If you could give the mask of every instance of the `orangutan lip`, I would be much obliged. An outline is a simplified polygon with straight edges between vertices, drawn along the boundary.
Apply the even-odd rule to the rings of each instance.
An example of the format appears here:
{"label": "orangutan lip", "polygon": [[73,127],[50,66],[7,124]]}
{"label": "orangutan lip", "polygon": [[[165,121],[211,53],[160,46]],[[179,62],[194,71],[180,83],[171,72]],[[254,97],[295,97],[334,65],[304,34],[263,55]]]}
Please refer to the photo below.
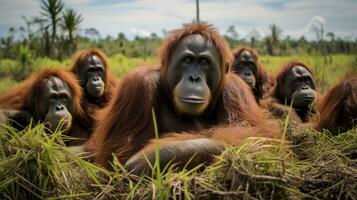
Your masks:
{"label": "orangutan lip", "polygon": [[312,96],[310,97],[297,98],[296,97],[295,102],[311,102],[315,100],[315,97]]}
{"label": "orangutan lip", "polygon": [[206,100],[198,97],[191,96],[189,97],[179,97],[181,101],[188,103],[195,104],[201,104],[206,102]]}
{"label": "orangutan lip", "polygon": [[243,79],[248,85],[252,86],[253,85],[253,81],[245,79]]}
{"label": "orangutan lip", "polygon": [[102,87],[100,86],[98,86],[93,89],[92,90],[92,91],[97,92],[101,91],[102,89]]}
{"label": "orangutan lip", "polygon": [[298,98],[296,99],[305,100],[313,100],[316,98],[313,96],[306,96],[302,98]]}

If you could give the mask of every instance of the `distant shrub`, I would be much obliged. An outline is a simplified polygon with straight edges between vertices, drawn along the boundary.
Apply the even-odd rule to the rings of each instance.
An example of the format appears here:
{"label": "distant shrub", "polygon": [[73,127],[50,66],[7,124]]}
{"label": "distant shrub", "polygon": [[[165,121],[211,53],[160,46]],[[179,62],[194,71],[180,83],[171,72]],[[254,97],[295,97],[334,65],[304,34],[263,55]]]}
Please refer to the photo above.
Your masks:
{"label": "distant shrub", "polygon": [[32,59],[32,53],[30,49],[26,46],[20,46],[20,48],[18,60],[19,60],[18,67],[14,68],[11,74],[14,80],[19,81],[21,81],[27,78],[28,75],[33,71],[34,67],[32,64],[33,60]]}

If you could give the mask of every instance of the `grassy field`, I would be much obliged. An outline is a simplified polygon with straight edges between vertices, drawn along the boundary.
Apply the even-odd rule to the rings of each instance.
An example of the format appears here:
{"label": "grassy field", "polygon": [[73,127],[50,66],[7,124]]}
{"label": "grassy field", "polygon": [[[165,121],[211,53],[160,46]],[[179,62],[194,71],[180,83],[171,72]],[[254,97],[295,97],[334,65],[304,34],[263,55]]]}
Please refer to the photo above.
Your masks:
{"label": "grassy field", "polygon": [[[333,55],[329,56],[313,55],[295,55],[297,56],[282,57],[274,56],[276,57],[266,56],[260,57],[260,61],[264,64],[270,73],[275,73],[281,65],[292,60],[299,60],[313,67],[315,70],[317,78],[318,86],[321,92],[325,92],[329,88],[348,72],[357,68],[356,56],[350,55]],[[131,69],[137,66],[150,65],[159,63],[156,58],[152,57],[146,58],[128,58],[120,54],[118,54],[109,58],[109,63],[113,74],[119,78],[126,74]],[[11,78],[14,72],[15,71],[19,71],[20,63],[13,60],[0,60],[0,94],[2,93],[11,86],[17,83]],[[31,62],[31,66],[35,69],[47,67],[65,67],[71,65],[71,60],[65,60],[61,62],[44,58],[35,59]]]}
{"label": "grassy field", "polygon": [[203,170],[199,167],[193,169],[176,172],[173,168],[159,167],[167,173],[163,173],[154,166],[152,175],[141,177],[135,177],[129,174],[118,162],[114,162],[114,171],[110,172],[86,161],[70,152],[63,144],[64,136],[57,132],[51,135],[44,134],[44,125],[39,125],[21,132],[17,132],[8,127],[0,127],[0,199],[228,199],[357,199],[357,164],[356,160],[357,138],[357,129],[333,137],[327,133],[319,133],[309,130],[297,130],[289,129],[286,136],[292,141],[290,145],[280,140],[261,138],[252,138],[244,140],[239,146],[229,147],[209,166]]}
{"label": "grassy field", "polygon": [[[138,66],[142,66],[148,64],[152,64],[156,62],[156,58],[128,58],[120,54],[110,57],[108,61],[111,68],[111,72],[117,77],[120,78],[132,68]],[[0,61],[0,95],[12,86],[17,84],[13,77],[17,75],[15,74],[18,72],[21,65],[18,61],[12,60],[4,59]],[[47,58],[38,58],[40,59],[35,59],[31,61],[31,66],[34,70],[49,67],[69,67],[71,64],[71,60],[69,59],[61,62],[56,60],[52,60]]]}
{"label": "grassy field", "polygon": [[[164,173],[154,166],[152,175],[143,177],[132,177],[118,162],[114,162],[114,171],[108,171],[87,161],[81,156],[73,155],[63,142],[67,137],[58,132],[48,135],[44,133],[44,125],[41,124],[19,132],[10,127],[0,126],[0,199],[357,199],[357,128],[337,136],[332,136],[328,133],[321,133],[310,130],[300,130],[290,126],[286,132],[290,142],[275,139],[257,138],[251,138],[244,141],[238,146],[234,147],[228,146],[221,156],[217,157],[211,165],[203,169],[199,167],[191,170],[176,171],[172,168],[159,167]],[[357,64],[356,57],[349,55],[335,55],[327,57],[308,55],[300,55],[288,57],[276,57],[262,56],[261,61],[273,74],[282,64],[292,60],[299,60],[314,67],[318,80],[318,85],[324,92],[348,72],[355,69]],[[147,64],[151,65],[157,63],[156,58],[127,58],[121,55],[116,55],[108,59],[112,71],[119,79],[134,67]],[[19,71],[19,62],[11,60],[0,60],[0,94],[17,83],[14,78]],[[48,59],[37,59],[30,62],[34,68],[55,67],[65,67],[70,65],[70,59],[61,62]]]}

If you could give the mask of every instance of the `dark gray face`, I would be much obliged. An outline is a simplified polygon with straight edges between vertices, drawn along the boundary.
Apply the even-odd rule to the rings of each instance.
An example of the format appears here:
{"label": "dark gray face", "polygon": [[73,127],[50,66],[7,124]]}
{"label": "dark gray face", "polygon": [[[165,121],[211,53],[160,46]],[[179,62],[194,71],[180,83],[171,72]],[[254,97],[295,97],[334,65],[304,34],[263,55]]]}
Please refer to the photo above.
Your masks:
{"label": "dark gray face", "polygon": [[183,39],[172,53],[167,72],[166,79],[169,90],[172,91],[172,97],[177,113],[196,116],[205,111],[211,100],[212,93],[216,92],[222,79],[222,75],[220,63],[221,63],[220,57],[214,45],[213,45],[200,35],[193,35]]}
{"label": "dark gray face", "polygon": [[238,56],[236,59],[236,63],[234,67],[234,70],[238,76],[239,75],[251,88],[254,88],[256,84],[257,68],[256,63],[253,56],[249,51],[245,50],[243,50]]}
{"label": "dark gray face", "polygon": [[105,84],[105,67],[103,61],[96,55],[88,56],[85,66],[82,67],[80,73],[80,77],[82,85],[85,89],[85,93],[90,96],[94,98],[99,98],[104,94]]}
{"label": "dark gray face", "polygon": [[251,88],[254,88],[256,84],[256,74],[257,68],[255,65],[255,64],[248,62],[250,63],[241,62],[243,63],[240,63],[235,66],[235,70],[236,74],[240,76]]}
{"label": "dark gray face", "polygon": [[293,107],[295,108],[299,108],[308,106],[312,104],[315,100],[316,99],[315,84],[313,77],[310,73],[305,67],[296,65],[289,72],[286,79],[286,82],[283,87],[284,87],[284,94],[287,100],[290,102],[293,100]]}
{"label": "dark gray face", "polygon": [[57,128],[60,123],[62,123],[62,130],[67,131],[71,126],[72,121],[72,117],[71,112],[72,114],[74,109],[73,106],[73,98],[70,89],[67,84],[60,79],[56,77],[51,77],[46,83],[44,89],[43,95],[40,101],[40,111],[41,115],[49,128],[53,131]]}

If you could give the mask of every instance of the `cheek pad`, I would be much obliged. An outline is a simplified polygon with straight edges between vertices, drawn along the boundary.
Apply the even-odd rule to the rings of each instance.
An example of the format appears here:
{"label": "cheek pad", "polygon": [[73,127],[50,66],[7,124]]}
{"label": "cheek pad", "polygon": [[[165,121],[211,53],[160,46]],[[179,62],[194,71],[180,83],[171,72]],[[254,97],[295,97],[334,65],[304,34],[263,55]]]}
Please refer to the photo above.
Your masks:
{"label": "cheek pad", "polygon": [[74,101],[72,97],[70,98],[69,99],[67,105],[66,103],[67,111],[71,114],[75,113],[74,112]]}

